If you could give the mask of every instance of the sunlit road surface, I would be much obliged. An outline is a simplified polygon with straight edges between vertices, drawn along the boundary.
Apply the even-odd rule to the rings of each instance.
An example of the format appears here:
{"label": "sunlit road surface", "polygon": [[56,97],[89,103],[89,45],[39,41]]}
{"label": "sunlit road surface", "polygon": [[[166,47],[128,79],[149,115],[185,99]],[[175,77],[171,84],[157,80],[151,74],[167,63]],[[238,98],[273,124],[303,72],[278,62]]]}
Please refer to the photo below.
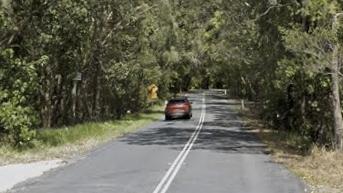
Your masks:
{"label": "sunlit road surface", "polygon": [[266,152],[265,147],[259,140],[244,127],[237,113],[237,102],[233,100],[227,100],[221,91],[197,91],[189,94],[190,99],[193,103],[193,118],[189,120],[179,120],[167,121],[161,120],[132,134],[125,136],[103,146],[81,159],[67,166],[48,173],[39,178],[31,180],[16,187],[12,192],[43,193],[171,193],[299,193],[304,192],[304,185],[292,174],[282,166],[274,163]]}

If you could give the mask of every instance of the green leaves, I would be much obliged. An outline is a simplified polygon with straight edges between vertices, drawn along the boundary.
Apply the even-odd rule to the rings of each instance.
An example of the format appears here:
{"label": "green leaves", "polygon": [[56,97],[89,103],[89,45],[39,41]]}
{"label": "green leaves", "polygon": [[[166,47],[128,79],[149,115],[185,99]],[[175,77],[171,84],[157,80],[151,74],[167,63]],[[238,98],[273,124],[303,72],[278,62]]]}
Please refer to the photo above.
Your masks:
{"label": "green leaves", "polygon": [[23,107],[17,104],[13,101],[9,101],[5,103],[1,103],[0,114],[0,128],[4,128],[4,131],[7,135],[5,139],[11,144],[17,147],[26,148],[32,145],[33,139],[35,138],[36,132],[31,129],[34,124],[35,126],[35,117],[31,115],[33,113],[31,109],[27,107]]}
{"label": "green leaves", "polygon": [[19,147],[24,147],[31,144],[32,140],[34,139],[35,133],[32,129],[32,126],[36,125],[36,115],[30,106],[28,96],[34,92],[35,92],[35,70],[32,64],[29,64],[22,60],[15,58],[13,49],[5,49],[0,54],[0,61],[2,61],[2,65],[0,67],[0,132],[5,134],[5,140],[12,145]]}
{"label": "green leaves", "polygon": [[[77,0],[43,1],[27,0],[12,2],[11,13],[0,7],[0,105],[4,106],[1,116],[0,131],[9,137],[13,135],[18,136],[10,140],[16,145],[30,141],[33,136],[30,130],[40,127],[50,127],[92,120],[120,117],[128,110],[139,111],[148,105],[146,98],[148,84],[158,84],[160,96],[168,96],[169,92],[175,93],[195,87],[211,87],[228,88],[231,94],[239,97],[260,100],[264,107],[264,112],[269,121],[280,124],[286,122],[275,117],[276,112],[297,120],[288,124],[293,128],[311,128],[318,120],[327,121],[327,117],[318,117],[316,108],[326,112],[330,81],[327,75],[327,70],[333,45],[342,40],[342,28],[337,29],[338,34],[332,33],[332,15],[341,11],[337,0],[310,0],[306,5],[289,0],[281,1],[277,0],[263,1],[248,0],[244,1],[222,0],[211,1],[199,0],[178,1],[164,0],[136,0],[130,1],[108,0],[99,1],[91,0]],[[82,74],[82,80],[76,82],[74,74]],[[11,123],[15,119],[19,119],[18,124]]]}
{"label": "green leaves", "polygon": [[303,15],[305,16],[309,16],[311,20],[311,22],[328,22],[324,20],[326,20],[330,19],[338,10],[338,2],[333,0],[310,0],[306,5],[306,6],[301,9]]}

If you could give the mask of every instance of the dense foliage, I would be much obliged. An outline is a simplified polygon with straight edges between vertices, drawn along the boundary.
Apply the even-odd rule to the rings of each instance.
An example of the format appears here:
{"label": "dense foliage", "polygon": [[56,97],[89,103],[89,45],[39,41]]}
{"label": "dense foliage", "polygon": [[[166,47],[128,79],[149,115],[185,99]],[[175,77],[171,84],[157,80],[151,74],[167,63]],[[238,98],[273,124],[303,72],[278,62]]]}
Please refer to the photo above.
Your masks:
{"label": "dense foliage", "polygon": [[259,103],[258,107],[263,118],[276,128],[286,130],[297,133],[303,137],[305,142],[309,144],[315,143],[332,147],[343,148],[342,138],[343,130],[339,91],[343,88],[339,87],[341,71],[340,67],[342,56],[341,42],[342,24],[342,19],[341,15],[342,9],[341,1],[329,0],[273,0],[255,1],[251,0],[234,4],[240,4],[238,11],[231,19],[226,18],[220,34],[228,34],[213,43],[217,46],[220,41],[226,45],[219,50],[226,52],[215,59],[210,69],[218,69],[212,74],[214,82],[220,81],[229,89],[233,95],[257,101]]}
{"label": "dense foliage", "polygon": [[[227,88],[232,96],[258,101],[261,115],[274,127],[296,132],[307,141],[330,146],[339,144],[341,128],[340,105],[335,99],[339,98],[339,84],[341,51],[340,44],[343,38],[339,14],[342,10],[341,2],[337,0],[256,0],[237,1],[231,0],[132,0],[128,1],[112,0],[63,0],[59,1],[37,0],[3,0],[0,9],[0,137],[16,145],[27,144],[35,135],[33,128],[48,128],[77,122],[121,117],[128,111],[139,111],[147,106],[147,86],[153,83],[159,85],[159,93],[161,97],[191,88]],[[81,81],[74,80],[77,75],[82,75]]]}

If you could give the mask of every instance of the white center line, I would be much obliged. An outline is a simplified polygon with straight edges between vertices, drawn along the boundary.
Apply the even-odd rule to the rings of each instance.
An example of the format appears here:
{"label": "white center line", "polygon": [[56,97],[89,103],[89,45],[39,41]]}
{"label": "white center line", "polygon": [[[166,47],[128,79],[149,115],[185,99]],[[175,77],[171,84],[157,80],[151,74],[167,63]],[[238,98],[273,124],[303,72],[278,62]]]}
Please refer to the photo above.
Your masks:
{"label": "white center line", "polygon": [[166,193],[170,185],[174,179],[181,167],[186,158],[193,146],[198,137],[199,134],[201,130],[202,129],[206,114],[206,112],[205,95],[202,100],[203,104],[202,105],[202,109],[200,118],[196,128],[194,132],[187,143],[186,143],[184,147],[172,164],[171,166],[160,182],[155,189],[153,193]]}

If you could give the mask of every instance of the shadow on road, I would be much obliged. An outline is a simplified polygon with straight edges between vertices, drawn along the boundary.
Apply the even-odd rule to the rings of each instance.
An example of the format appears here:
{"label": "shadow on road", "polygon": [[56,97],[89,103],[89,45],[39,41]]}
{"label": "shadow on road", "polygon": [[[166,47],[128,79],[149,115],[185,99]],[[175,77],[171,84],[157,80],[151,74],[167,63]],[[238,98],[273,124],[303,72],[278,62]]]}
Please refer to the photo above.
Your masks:
{"label": "shadow on road", "polygon": [[[260,154],[266,153],[264,144],[262,144],[255,134],[249,132],[249,128],[244,128],[244,127],[238,113],[233,110],[233,105],[240,105],[232,101],[223,100],[223,97],[214,96],[210,96],[207,103],[207,108],[206,110],[207,114],[202,131],[201,132],[193,147],[193,150],[205,150],[214,151],[222,153],[237,153]],[[122,142],[134,145],[154,145],[169,146],[174,149],[181,149],[187,142],[195,130],[195,126],[192,122],[182,121],[171,121],[158,128],[155,128],[129,135],[121,139]]]}
{"label": "shadow on road", "polygon": [[[223,153],[248,153],[255,154],[266,153],[265,149],[265,145],[260,142],[254,134],[243,131],[219,129],[203,129],[193,147],[194,150],[208,150],[215,151]],[[188,140],[194,131],[194,128],[182,128],[178,129],[171,127],[165,128],[157,128],[153,130],[138,133],[127,136],[120,141],[133,145],[160,145],[169,146],[174,149],[181,149]]]}

